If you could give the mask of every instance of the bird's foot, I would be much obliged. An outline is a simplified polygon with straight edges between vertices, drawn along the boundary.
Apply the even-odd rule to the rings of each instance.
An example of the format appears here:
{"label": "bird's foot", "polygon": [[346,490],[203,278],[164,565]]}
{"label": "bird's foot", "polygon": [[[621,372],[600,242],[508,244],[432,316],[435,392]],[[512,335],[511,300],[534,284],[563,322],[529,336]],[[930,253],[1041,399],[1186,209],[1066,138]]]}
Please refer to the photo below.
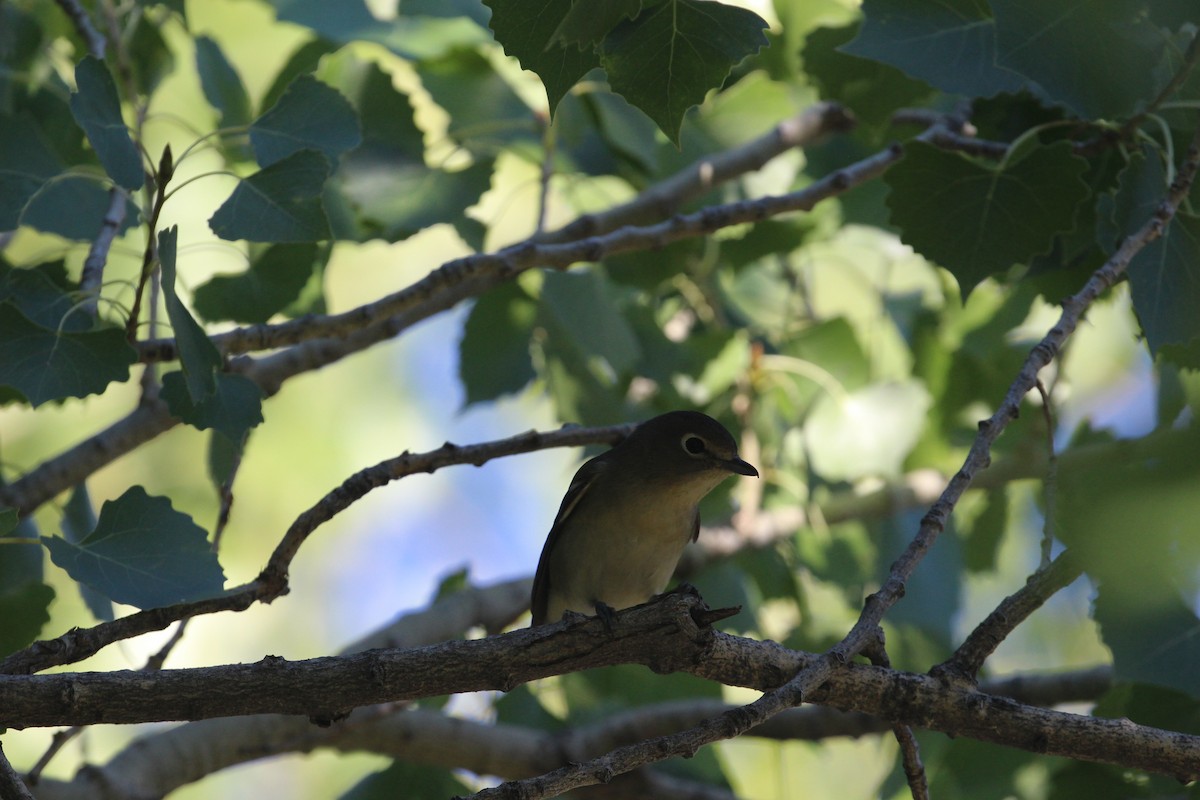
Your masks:
{"label": "bird's foot", "polygon": [[616,619],[617,613],[612,607],[602,601],[596,601],[594,604],[596,612],[596,616],[600,619],[607,633],[611,634]]}

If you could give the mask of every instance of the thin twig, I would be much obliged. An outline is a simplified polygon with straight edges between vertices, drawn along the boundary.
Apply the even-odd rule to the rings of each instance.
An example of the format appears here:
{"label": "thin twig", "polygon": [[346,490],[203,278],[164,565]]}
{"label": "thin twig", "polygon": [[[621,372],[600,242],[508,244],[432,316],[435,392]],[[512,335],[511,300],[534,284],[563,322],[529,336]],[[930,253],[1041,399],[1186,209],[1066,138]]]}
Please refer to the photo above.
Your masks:
{"label": "thin twig", "polygon": [[[902,765],[913,800],[929,800],[929,787],[918,744],[910,726],[902,723],[892,723],[891,729],[900,749]],[[891,668],[890,659],[886,651],[885,638],[882,628],[877,628],[874,639],[863,649],[863,654],[876,666]]]}
{"label": "thin twig", "polygon": [[14,769],[3,752],[3,746],[0,742],[0,796],[6,800],[34,800],[33,796]]}
{"label": "thin twig", "polygon": [[1055,534],[1055,519],[1057,503],[1058,470],[1059,464],[1054,442],[1056,427],[1052,396],[1039,378],[1035,385],[1042,399],[1042,411],[1046,426],[1047,465],[1046,474],[1043,484],[1044,505],[1043,514],[1043,533],[1041,545],[1040,569],[1049,567]]}
{"label": "thin twig", "polygon": [[1132,117],[1123,124],[1120,130],[1121,139],[1129,139],[1149,115],[1153,113],[1175,94],[1187,80],[1192,71],[1200,60],[1200,32],[1195,32],[1185,53],[1181,66],[1153,100],[1138,114]]}
{"label": "thin twig", "polygon": [[91,19],[77,0],[55,0],[59,6],[68,17],[81,37],[87,45],[89,54],[102,61],[105,57],[106,41],[93,24]]}
{"label": "thin twig", "polygon": [[124,190],[114,185],[109,192],[109,206],[103,218],[100,231],[89,247],[89,251],[83,263],[78,290],[84,295],[84,311],[94,318],[98,310],[98,302],[109,251],[118,232],[125,219],[127,200]]}
{"label": "thin twig", "polygon": [[1047,566],[1036,571],[1021,589],[1005,598],[968,636],[949,659],[931,670],[929,674],[944,680],[959,681],[974,685],[982,665],[1011,632],[1057,592],[1074,582],[1083,573],[1080,566],[1067,549]]}

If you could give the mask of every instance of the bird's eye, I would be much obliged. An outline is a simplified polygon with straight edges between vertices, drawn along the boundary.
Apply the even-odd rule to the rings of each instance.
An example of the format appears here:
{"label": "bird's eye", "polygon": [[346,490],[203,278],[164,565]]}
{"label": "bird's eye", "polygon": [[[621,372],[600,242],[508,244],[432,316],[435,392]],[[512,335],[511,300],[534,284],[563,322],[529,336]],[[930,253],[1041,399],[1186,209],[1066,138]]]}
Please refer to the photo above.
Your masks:
{"label": "bird's eye", "polygon": [[706,445],[703,439],[690,433],[682,438],[682,445],[686,452],[694,456],[704,453],[706,449]]}

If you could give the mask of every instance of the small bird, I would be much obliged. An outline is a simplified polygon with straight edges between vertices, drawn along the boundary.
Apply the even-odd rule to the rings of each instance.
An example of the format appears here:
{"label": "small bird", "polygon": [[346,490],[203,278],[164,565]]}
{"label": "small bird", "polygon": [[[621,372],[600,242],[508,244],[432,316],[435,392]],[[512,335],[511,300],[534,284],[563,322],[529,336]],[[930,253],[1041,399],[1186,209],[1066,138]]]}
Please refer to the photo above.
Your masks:
{"label": "small bird", "polygon": [[757,469],[739,457],[735,439],[720,422],[700,412],[675,410],[644,422],[616,447],[583,463],[570,483],[542,550],[533,585],[531,606],[533,627],[558,620],[567,612],[595,613],[610,621],[614,611],[642,603],[664,590],[687,543],[699,537],[699,501],[732,473],[757,477]]}

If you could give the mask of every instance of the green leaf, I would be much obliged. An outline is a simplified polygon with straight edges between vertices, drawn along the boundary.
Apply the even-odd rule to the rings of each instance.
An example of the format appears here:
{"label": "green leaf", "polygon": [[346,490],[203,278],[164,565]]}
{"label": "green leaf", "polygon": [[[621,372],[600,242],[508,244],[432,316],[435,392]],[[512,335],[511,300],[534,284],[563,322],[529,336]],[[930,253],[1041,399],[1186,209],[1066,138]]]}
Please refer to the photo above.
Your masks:
{"label": "green leaf", "polygon": [[[581,49],[555,41],[557,32],[572,10],[572,0],[484,0],[492,12],[489,25],[506,54],[517,59],[523,68],[537,74],[545,87],[550,110],[552,115],[569,89],[589,71],[601,65],[598,57],[591,47]],[[583,7],[589,4],[579,3]]]}
{"label": "green leaf", "polygon": [[[361,0],[348,0],[332,4],[325,0],[273,0],[278,18],[311,28],[325,38],[342,44],[363,41],[380,44],[405,59],[414,60],[439,56],[452,49],[484,45],[491,41],[487,33],[470,17],[398,16],[388,19],[376,19]],[[408,5],[407,1],[400,5],[401,12]]]}
{"label": "green leaf", "polygon": [[210,436],[207,454],[207,470],[209,478],[218,492],[233,478],[244,452],[245,440],[233,441],[217,430],[213,430]]}
{"label": "green leaf", "polygon": [[883,176],[890,190],[887,202],[893,224],[900,228],[902,240],[927,258],[935,261],[955,275],[964,297],[987,276],[1027,262],[1035,255],[1050,250],[1055,234],[1073,227],[1075,207],[1087,196],[1087,187],[1080,179],[1088,164],[1072,154],[1070,144],[1063,142],[1035,149],[1023,158],[996,165],[984,164],[921,142],[913,142],[905,147],[905,157]]}
{"label": "green leaf", "polygon": [[[947,533],[917,566],[910,581],[906,583],[905,600],[889,612],[889,621],[911,637],[897,642],[889,642],[889,652],[897,669],[913,669],[931,661],[920,658],[906,662],[905,644],[918,652],[928,649],[939,650],[928,654],[934,658],[948,657],[954,646],[954,634],[965,573],[961,540],[955,530],[956,522],[952,516],[947,526]],[[875,585],[887,580],[889,564],[910,542],[914,531],[918,528],[925,509],[916,508],[888,516],[872,524],[883,557],[875,565]]]}
{"label": "green leaf", "polygon": [[0,115],[0,230],[14,230],[18,225],[21,214],[26,204],[48,180],[62,171],[62,164],[34,121],[28,117]]}
{"label": "green leaf", "polygon": [[251,121],[251,104],[244,85],[236,70],[226,57],[216,41],[207,36],[200,36],[195,39],[197,69],[204,94],[210,105],[220,113],[220,127],[228,128],[246,125]]}
{"label": "green leaf", "polygon": [[613,89],[649,116],[677,147],[683,118],[688,109],[702,102],[707,92],[720,86],[735,64],[768,44],[763,31],[768,25],[760,16],[744,9],[705,0],[671,0],[649,8],[634,21],[622,23],[605,38],[601,53],[601,61]]}
{"label": "green leaf", "polygon": [[1200,451],[1200,427],[1194,424],[1189,429],[1173,430],[1121,458],[1107,459],[1101,464],[1060,465],[1056,518],[1058,534],[1099,588],[1093,612],[1106,644],[1111,648],[1118,680],[1129,680],[1173,688],[1200,697],[1200,674],[1193,668],[1200,658],[1200,622],[1193,609],[1196,571],[1200,566],[1200,544],[1187,521],[1200,518],[1200,464],[1194,455]]}
{"label": "green leaf", "polygon": [[804,432],[814,469],[829,481],[852,480],[872,476],[896,476],[900,474],[904,459],[916,443],[924,424],[930,400],[925,388],[915,381],[876,384],[848,394],[823,393],[817,398],[805,423]]}
{"label": "green leaf", "polygon": [[195,290],[193,299],[196,312],[208,321],[229,320],[244,323],[256,323],[265,322],[295,300],[315,271],[318,260],[323,264],[329,253],[327,248],[319,248],[313,244],[280,244],[270,246],[258,255],[244,272],[232,275],[218,275]]}
{"label": "green leaf", "polygon": [[[1031,753],[964,738],[957,738],[928,758],[926,768],[930,777],[929,785],[930,796],[976,800],[1004,800],[1022,795],[1017,785],[1023,769],[1036,762],[1036,756]],[[900,783],[904,782],[901,774]]]}
{"label": "green leaf", "polygon": [[161,268],[161,284],[164,305],[174,333],[182,370],[187,379],[187,390],[193,403],[199,403],[214,392],[215,385],[215,374],[222,366],[222,356],[200,326],[191,315],[176,292],[176,251],[178,228],[173,226],[159,233],[159,257]]}
{"label": "green leaf", "polygon": [[339,800],[388,800],[399,797],[427,798],[460,796],[470,792],[471,788],[453,775],[449,770],[396,760],[384,770],[370,774],[341,796]]}
{"label": "green leaf", "polygon": [[1063,106],[1084,119],[1128,117],[1144,108],[1157,94],[1165,77],[1155,71],[1164,51],[1164,38],[1155,24],[1146,17],[1147,1],[1091,3],[1078,0],[989,0],[995,15],[996,65],[1025,77],[1037,87],[1036,95],[1051,103]]}
{"label": "green leaf", "polygon": [[[95,239],[101,228],[110,204],[109,192],[92,177],[66,174],[48,181],[27,203],[20,219],[20,224],[69,239],[86,241]],[[139,209],[127,198],[125,218],[118,231],[119,236],[139,221]]]}
{"label": "green leaf", "polygon": [[86,133],[108,175],[120,186],[129,190],[141,189],[144,182],[144,174],[140,155],[130,136],[121,114],[121,109],[115,83],[103,61],[88,55],[77,65],[75,74],[78,91],[71,95],[70,105],[73,116]]}
{"label": "green leaf", "polygon": [[[38,534],[33,518],[29,516],[19,520],[15,509],[3,508],[4,526],[9,529],[2,535],[28,540],[28,547],[23,543],[12,543],[4,545],[4,558],[0,560],[0,590],[25,584],[42,582],[44,575],[44,554],[37,544]],[[4,481],[0,480],[0,485],[5,485]]]}
{"label": "green leaf", "polygon": [[320,152],[309,150],[302,150],[242,180],[230,196],[209,219],[209,226],[219,237],[229,240],[243,239],[260,242],[310,242],[324,240],[330,237],[329,223],[323,208],[321,198],[322,188],[329,174],[329,162]]}
{"label": "green leaf", "polygon": [[139,15],[128,45],[128,51],[136,86],[143,95],[150,96],[174,67],[174,55],[162,35],[159,24],[155,23],[143,10]]}
{"label": "green leaf", "polygon": [[168,498],[149,496],[141,486],[133,486],[117,499],[104,503],[95,530],[77,545],[59,537],[41,537],[53,561],[77,581],[88,584],[114,601],[145,609],[216,596],[223,590],[224,576],[216,557],[209,546],[206,533],[186,515],[173,509]]}
{"label": "green leaf", "polygon": [[262,115],[250,126],[249,135],[258,163],[265,168],[305,149],[321,151],[331,163],[335,165],[341,154],[357,146],[362,139],[357,115],[346,99],[335,89],[309,75],[303,74],[296,77],[274,106]]}
{"label": "green leaf", "polygon": [[917,104],[928,97],[931,91],[925,83],[914,80],[886,62],[854,56],[842,51],[842,47],[858,34],[861,25],[855,24],[839,28],[819,28],[808,35],[803,48],[804,68],[820,89],[822,98],[838,101],[852,110],[856,118],[871,126],[882,126],[889,122],[892,114],[900,108]]}
{"label": "green leaf", "polygon": [[563,727],[562,722],[544,708],[531,691],[528,684],[522,684],[511,691],[501,694],[496,700],[494,705],[497,723],[518,725],[526,728],[547,731],[557,730]]}
{"label": "green leaf", "polygon": [[485,57],[473,50],[455,50],[438,59],[429,59],[418,65],[418,73],[424,86],[435,102],[449,114],[450,120],[447,135],[472,152],[490,158],[500,148],[519,140],[540,140],[540,131],[533,112],[519,97]]}
{"label": "green leaf", "polygon": [[5,656],[28,645],[36,639],[50,618],[48,608],[56,595],[52,588],[38,581],[33,581],[15,585],[0,585],[0,656]]}
{"label": "green leaf", "polygon": [[217,373],[214,391],[197,402],[190,396],[183,375],[178,370],[163,375],[161,395],[172,415],[200,430],[215,429],[234,442],[241,441],[247,431],[262,422],[261,404],[263,396],[262,390],[251,380],[245,376],[221,372]]}
{"label": "green leaf", "polygon": [[422,167],[388,168],[386,159],[371,170],[369,157],[356,158],[346,165],[341,188],[359,212],[363,238],[381,238],[389,242],[401,241],[434,224],[451,223],[462,216],[467,208],[475,204],[490,185],[493,167],[491,162],[480,162],[461,170],[453,172]]}
{"label": "green leaf", "polygon": [[996,66],[995,23],[985,0],[864,0],[862,29],[854,40],[840,49],[844,53],[892,65],[910,76],[948,93],[977,97],[990,97],[1002,92],[1015,93],[1025,86],[1019,76]]}
{"label": "green leaf", "polygon": [[642,10],[642,0],[584,0],[579,2],[574,2],[553,35],[554,43],[565,45],[574,45],[582,49],[588,49],[597,44],[622,20],[636,18]]}
{"label": "green leaf", "polygon": [[[36,639],[49,619],[48,606],[55,596],[54,590],[43,583],[44,571],[44,554],[38,543],[37,529],[31,516],[18,521],[15,510],[3,509],[4,527],[9,528],[3,535],[10,536],[15,540],[2,545],[4,551],[0,563],[0,657],[24,647]],[[0,486],[5,483],[0,477]]]}
{"label": "green leaf", "polygon": [[998,550],[1008,525],[1008,495],[1002,488],[987,492],[984,509],[971,523],[964,547],[964,565],[967,570],[976,573],[995,570]]}
{"label": "green leaf", "polygon": [[568,338],[577,349],[581,357],[587,360],[601,359],[607,367],[619,375],[633,368],[640,355],[640,349],[630,326],[617,310],[617,300],[610,284],[594,272],[577,271],[569,273],[545,272],[539,307],[539,317],[543,323],[552,326],[552,330]]}
{"label": "green leaf", "polygon": [[315,71],[322,57],[338,50],[337,45],[324,38],[318,38],[306,42],[296,49],[276,75],[271,85],[261,100],[262,108],[269,108],[275,105],[297,76]]}
{"label": "green leaf", "polygon": [[10,302],[20,310],[30,321],[47,329],[77,332],[89,330],[92,326],[92,320],[70,293],[71,287],[65,282],[66,274],[62,261],[46,263],[29,268],[13,268],[0,258],[0,302]]}
{"label": "green leaf", "polygon": [[466,321],[459,347],[459,376],[464,388],[466,405],[490,400],[523,389],[535,376],[530,349],[530,342],[537,315],[537,303],[515,282],[508,282],[482,295],[475,303]]}
{"label": "green leaf", "polygon": [[[18,526],[20,521],[16,510],[8,507],[0,507],[0,536],[10,536]],[[6,581],[0,578],[0,586]]]}
{"label": "green leaf", "polygon": [[[62,530],[66,540],[77,545],[96,529],[97,522],[85,481],[74,486],[64,510]],[[114,619],[114,612],[111,600],[86,584],[80,583],[78,585],[85,604],[97,620],[110,621]]]}
{"label": "green leaf", "polygon": [[434,224],[454,222],[462,218],[466,209],[475,203],[490,184],[492,166],[489,160],[482,160],[467,168],[453,173],[425,166],[423,135],[415,123],[413,109],[408,97],[394,89],[391,76],[374,64],[347,59],[337,65],[337,84],[359,110],[363,125],[363,140],[360,146],[343,157],[333,183],[357,213],[356,226],[358,239],[383,238],[389,241],[398,241]]}
{"label": "green leaf", "polygon": [[128,344],[123,331],[113,328],[84,332],[56,332],[33,323],[13,303],[0,303],[0,386],[9,386],[17,390],[35,407],[48,401],[100,393],[113,381],[122,381],[128,378],[129,368],[136,360],[136,353]]}
{"label": "green leaf", "polygon": [[[1151,353],[1166,355],[1184,366],[1200,367],[1200,323],[1195,312],[1200,305],[1200,218],[1180,210],[1158,238],[1144,247],[1130,262],[1127,272],[1134,308]],[[1098,205],[1097,239],[1106,253],[1112,253],[1124,237],[1130,235],[1154,216],[1167,190],[1167,179],[1161,159],[1154,151],[1145,150],[1134,156],[1120,176],[1114,195],[1102,197]]]}

